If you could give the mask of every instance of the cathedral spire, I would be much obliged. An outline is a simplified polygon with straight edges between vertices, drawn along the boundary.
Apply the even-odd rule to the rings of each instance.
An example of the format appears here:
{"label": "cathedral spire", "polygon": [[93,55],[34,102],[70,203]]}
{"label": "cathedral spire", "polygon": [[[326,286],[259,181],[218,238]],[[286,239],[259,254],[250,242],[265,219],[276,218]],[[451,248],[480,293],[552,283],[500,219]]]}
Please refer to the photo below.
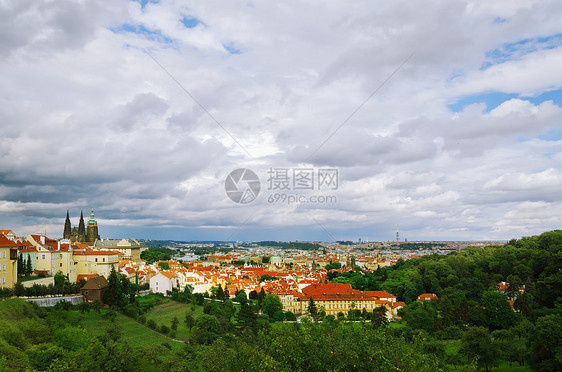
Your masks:
{"label": "cathedral spire", "polygon": [[79,220],[78,233],[78,241],[83,242],[85,241],[86,236],[86,232],[84,220],[83,216],[83,212],[81,209],[80,222]]}
{"label": "cathedral spire", "polygon": [[69,216],[69,212],[67,209],[67,213],[65,222],[63,235],[63,239],[70,239],[71,235],[71,224]]}

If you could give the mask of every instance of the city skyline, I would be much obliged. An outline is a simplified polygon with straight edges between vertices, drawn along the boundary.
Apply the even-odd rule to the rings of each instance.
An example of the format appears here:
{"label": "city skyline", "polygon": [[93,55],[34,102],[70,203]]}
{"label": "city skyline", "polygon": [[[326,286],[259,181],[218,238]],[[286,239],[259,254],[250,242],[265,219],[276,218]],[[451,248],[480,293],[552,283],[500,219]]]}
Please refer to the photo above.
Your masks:
{"label": "city skyline", "polygon": [[75,227],[80,211],[95,210],[101,238],[248,241],[271,240],[331,241],[364,238],[374,241],[394,240],[397,229],[408,240],[509,240],[560,228],[562,205],[562,48],[561,3],[552,1],[478,3],[469,1],[449,3],[430,1],[419,9],[404,1],[314,4],[204,3],[187,6],[177,2],[119,0],[108,6],[100,1],[65,3],[35,2],[0,5],[0,66],[1,92],[0,119],[0,226],[22,236],[37,232],[61,238],[67,209]]}

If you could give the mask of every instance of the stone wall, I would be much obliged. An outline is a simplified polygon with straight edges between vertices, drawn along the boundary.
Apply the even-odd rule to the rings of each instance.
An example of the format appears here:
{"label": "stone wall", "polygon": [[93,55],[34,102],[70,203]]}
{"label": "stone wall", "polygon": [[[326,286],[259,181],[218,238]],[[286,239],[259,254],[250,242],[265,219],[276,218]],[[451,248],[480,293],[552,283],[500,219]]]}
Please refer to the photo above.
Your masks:
{"label": "stone wall", "polygon": [[69,302],[73,305],[77,305],[85,301],[82,295],[74,295],[72,296],[64,296],[52,297],[30,298],[24,298],[26,301],[34,303],[41,307],[50,307],[54,306],[58,303],[64,301]]}

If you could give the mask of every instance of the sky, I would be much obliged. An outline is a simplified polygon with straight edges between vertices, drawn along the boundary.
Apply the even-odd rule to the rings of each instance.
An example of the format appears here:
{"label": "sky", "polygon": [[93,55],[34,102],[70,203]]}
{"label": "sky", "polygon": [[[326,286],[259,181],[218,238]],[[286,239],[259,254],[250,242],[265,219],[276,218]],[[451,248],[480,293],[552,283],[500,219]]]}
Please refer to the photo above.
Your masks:
{"label": "sky", "polygon": [[75,226],[82,209],[87,216],[93,207],[101,237],[188,240],[353,240],[386,241],[395,239],[422,240],[507,240],[561,228],[562,204],[562,2],[556,0],[456,1],[256,1],[20,1],[0,1],[0,229],[10,229],[20,236],[40,232],[60,239],[67,209]]}

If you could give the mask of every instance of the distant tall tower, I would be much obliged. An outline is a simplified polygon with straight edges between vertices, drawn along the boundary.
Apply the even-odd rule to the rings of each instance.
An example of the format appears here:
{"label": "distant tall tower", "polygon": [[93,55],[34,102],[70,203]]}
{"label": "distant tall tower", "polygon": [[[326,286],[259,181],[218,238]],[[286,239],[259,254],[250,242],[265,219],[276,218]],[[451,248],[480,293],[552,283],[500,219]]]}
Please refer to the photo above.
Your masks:
{"label": "distant tall tower", "polygon": [[65,222],[63,235],[63,239],[70,239],[71,235],[71,231],[72,229],[70,220],[69,216],[69,212],[67,209],[67,213]]}
{"label": "distant tall tower", "polygon": [[396,234],[396,241],[399,242],[400,240],[399,236],[399,232],[397,229]]}
{"label": "distant tall tower", "polygon": [[86,240],[86,233],[83,215],[83,211],[81,209],[81,212],[78,229],[77,234],[77,241],[81,242],[85,242]]}
{"label": "distant tall tower", "polygon": [[86,242],[90,243],[94,243],[97,239],[101,239],[98,233],[98,229],[97,222],[94,217],[94,213],[93,208],[91,211],[90,218],[88,222],[87,227]]}

